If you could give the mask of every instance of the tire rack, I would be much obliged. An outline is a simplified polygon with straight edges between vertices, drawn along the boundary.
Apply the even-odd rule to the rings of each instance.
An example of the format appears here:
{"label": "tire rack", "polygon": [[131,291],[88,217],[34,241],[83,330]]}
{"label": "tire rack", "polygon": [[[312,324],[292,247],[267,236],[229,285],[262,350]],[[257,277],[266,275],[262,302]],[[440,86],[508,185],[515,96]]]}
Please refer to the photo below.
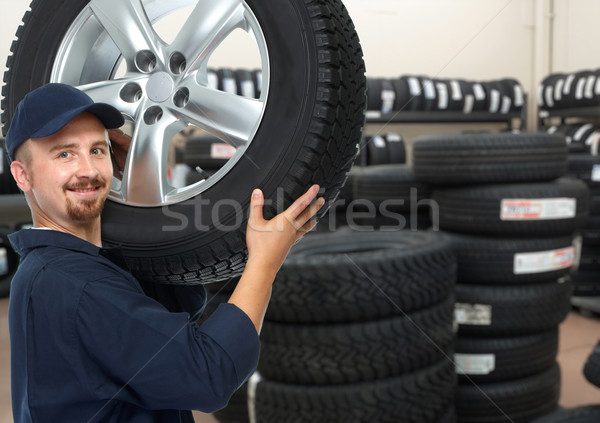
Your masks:
{"label": "tire rack", "polygon": [[[378,111],[366,111],[366,123],[466,123],[483,123],[506,122],[509,129],[514,129],[525,130],[527,126],[527,96],[526,94],[524,104],[520,112],[514,112],[505,114],[481,112],[473,112],[468,114],[460,112],[444,111],[399,111],[387,114],[384,114]],[[596,109],[596,115],[600,114],[600,109]],[[515,120],[519,120],[519,124],[515,126]]]}
{"label": "tire rack", "polygon": [[556,118],[560,120],[561,124],[565,124],[567,118],[578,118],[592,121],[600,119],[600,107],[582,107],[578,108],[558,109],[547,110],[541,109],[538,113],[538,129],[542,129],[546,124],[546,119]]}

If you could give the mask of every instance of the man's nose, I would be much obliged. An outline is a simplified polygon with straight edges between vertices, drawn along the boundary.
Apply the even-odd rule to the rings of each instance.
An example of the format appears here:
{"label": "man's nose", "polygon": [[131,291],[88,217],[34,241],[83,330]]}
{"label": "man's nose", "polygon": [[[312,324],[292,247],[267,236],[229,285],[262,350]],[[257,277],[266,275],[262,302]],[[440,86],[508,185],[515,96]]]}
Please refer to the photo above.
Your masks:
{"label": "man's nose", "polygon": [[97,164],[90,155],[85,154],[85,155],[80,156],[79,164],[78,169],[78,177],[86,177],[92,179],[98,176],[99,172]]}

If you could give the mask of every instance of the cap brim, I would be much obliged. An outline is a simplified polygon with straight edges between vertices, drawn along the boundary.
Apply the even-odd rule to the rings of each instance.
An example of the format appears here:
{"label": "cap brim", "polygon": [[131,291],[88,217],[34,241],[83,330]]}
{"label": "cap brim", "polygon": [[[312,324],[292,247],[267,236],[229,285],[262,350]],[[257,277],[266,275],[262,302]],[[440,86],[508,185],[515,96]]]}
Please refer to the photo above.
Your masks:
{"label": "cap brim", "polygon": [[32,134],[30,138],[41,138],[53,135],[61,130],[78,115],[84,112],[88,112],[94,114],[103,124],[108,129],[113,129],[121,127],[124,123],[124,119],[122,115],[117,109],[110,105],[105,103],[95,103],[83,106],[70,110],[62,114],[57,116],[45,125]]}

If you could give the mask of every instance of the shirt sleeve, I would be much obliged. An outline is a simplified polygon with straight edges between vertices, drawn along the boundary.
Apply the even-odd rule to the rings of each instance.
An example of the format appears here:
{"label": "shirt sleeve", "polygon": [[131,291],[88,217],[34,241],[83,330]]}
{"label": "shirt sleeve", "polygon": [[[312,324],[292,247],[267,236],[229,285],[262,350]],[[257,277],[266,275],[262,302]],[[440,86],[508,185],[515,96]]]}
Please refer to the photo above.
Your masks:
{"label": "shirt sleeve", "polygon": [[258,335],[249,317],[234,304],[222,304],[201,326],[189,320],[189,313],[170,313],[165,307],[128,283],[111,279],[89,283],[83,291],[77,309],[77,339],[82,377],[96,397],[107,400],[116,399],[137,404],[148,409],[193,409],[210,412],[224,407],[235,390],[245,382],[257,366],[259,351]]}

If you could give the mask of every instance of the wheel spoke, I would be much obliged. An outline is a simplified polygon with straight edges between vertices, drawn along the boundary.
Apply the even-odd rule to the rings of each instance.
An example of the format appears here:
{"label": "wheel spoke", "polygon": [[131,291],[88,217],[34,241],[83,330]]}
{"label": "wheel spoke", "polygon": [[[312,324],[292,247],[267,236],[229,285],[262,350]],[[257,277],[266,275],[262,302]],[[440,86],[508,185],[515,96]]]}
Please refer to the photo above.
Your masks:
{"label": "wheel spoke", "polygon": [[262,101],[216,90],[190,83],[190,101],[183,109],[172,109],[173,114],[188,123],[193,124],[222,139],[226,142],[237,147],[244,145],[251,140],[262,117],[263,105]]}
{"label": "wheel spoke", "polygon": [[[135,100],[133,92],[127,92],[129,87],[136,87],[143,91],[147,79],[146,77],[134,78],[136,79],[102,81],[94,83],[82,85],[77,87],[86,93],[96,102],[102,102],[110,104],[133,119],[136,117],[137,111],[140,105],[139,99]],[[129,100],[125,102],[124,98]]]}
{"label": "wheel spoke", "polygon": [[233,30],[244,25],[244,8],[239,0],[199,0],[196,6],[170,47],[170,51],[182,53],[188,63],[188,72],[196,69],[210,54]]}
{"label": "wheel spoke", "polygon": [[157,123],[149,124],[141,117],[138,121],[134,131],[121,186],[121,194],[128,204],[144,206],[154,206],[162,204],[169,193],[173,189],[167,182],[167,159],[169,143],[173,133],[178,131],[172,127],[177,125],[175,118],[166,112]]}
{"label": "wheel spoke", "polygon": [[115,43],[127,61],[129,70],[133,70],[135,57],[138,52],[147,51],[152,52],[160,63],[162,60],[162,43],[152,27],[140,0],[92,0],[89,5],[98,20]]}

